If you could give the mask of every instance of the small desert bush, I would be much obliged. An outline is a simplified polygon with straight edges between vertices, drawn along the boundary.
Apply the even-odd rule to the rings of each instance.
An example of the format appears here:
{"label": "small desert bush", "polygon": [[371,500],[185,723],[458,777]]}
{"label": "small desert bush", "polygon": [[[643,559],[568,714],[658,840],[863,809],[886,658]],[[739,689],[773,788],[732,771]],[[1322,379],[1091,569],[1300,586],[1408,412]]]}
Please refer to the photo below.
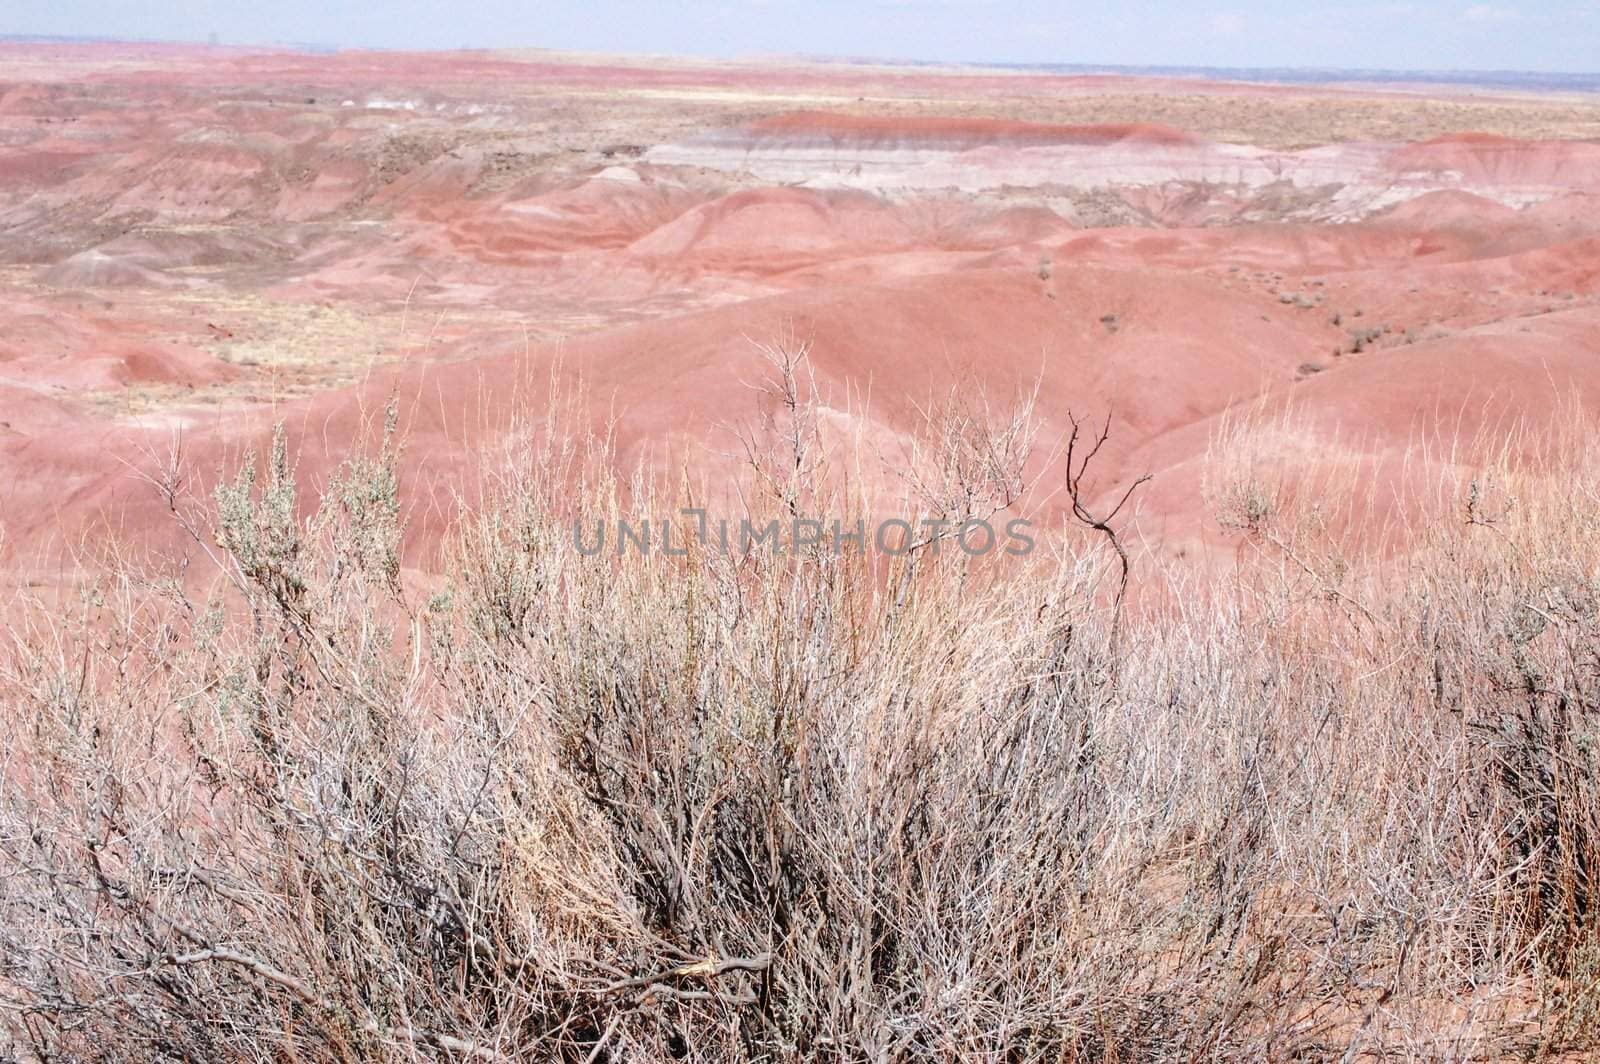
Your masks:
{"label": "small desert bush", "polygon": [[[0,1051],[28,1060],[512,1058],[534,1060],[1240,1060],[1540,1057],[1593,1051],[1600,1004],[1600,728],[1600,504],[1584,480],[1504,467],[1440,489],[1461,504],[1403,555],[1385,554],[1333,587],[1308,550],[1277,489],[1230,488],[1262,550],[1230,577],[1198,579],[1122,617],[1115,552],[1064,537],[1026,562],[986,567],[933,544],[888,561],[825,551],[584,556],[570,523],[616,519],[651,489],[612,481],[552,432],[534,440],[458,521],[436,579],[407,583],[398,568],[404,527],[392,423],[370,452],[350,460],[314,515],[295,511],[296,468],[283,437],[206,499],[171,499],[223,577],[213,591],[127,569],[102,575],[70,608],[15,609],[0,682],[8,738],[0,782]],[[1021,447],[944,422],[941,496],[975,509],[1005,506]],[[771,461],[747,502],[765,520],[817,487],[819,472]],[[797,453],[806,404],[789,401],[769,427]]]}

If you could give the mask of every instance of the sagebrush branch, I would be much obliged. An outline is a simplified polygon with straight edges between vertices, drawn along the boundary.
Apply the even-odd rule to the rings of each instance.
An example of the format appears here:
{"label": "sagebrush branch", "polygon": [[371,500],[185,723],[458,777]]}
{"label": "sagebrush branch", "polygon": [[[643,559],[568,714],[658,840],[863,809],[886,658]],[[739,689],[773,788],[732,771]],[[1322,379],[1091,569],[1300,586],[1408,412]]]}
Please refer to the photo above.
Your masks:
{"label": "sagebrush branch", "polygon": [[666,984],[664,980],[689,978],[710,979],[733,971],[762,972],[771,967],[773,957],[769,952],[748,958],[734,957],[721,959],[711,958],[615,982],[603,988],[605,993],[615,993],[644,988],[652,992],[666,992],[674,996],[695,999],[713,996],[702,992],[679,991]]}

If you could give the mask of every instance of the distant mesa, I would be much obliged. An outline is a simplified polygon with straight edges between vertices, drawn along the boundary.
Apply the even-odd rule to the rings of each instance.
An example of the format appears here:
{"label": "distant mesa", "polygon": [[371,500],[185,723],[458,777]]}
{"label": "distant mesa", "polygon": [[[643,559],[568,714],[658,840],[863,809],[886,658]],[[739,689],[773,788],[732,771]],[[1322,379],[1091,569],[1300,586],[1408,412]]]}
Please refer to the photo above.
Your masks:
{"label": "distant mesa", "polygon": [[1174,128],[1151,124],[1058,125],[992,119],[928,116],[862,116],[810,111],[803,111],[774,116],[759,121],[732,136],[772,147],[826,145],[863,150],[915,148],[961,151],[989,146],[1012,147],[1089,147],[1131,144],[1170,146],[1201,145],[1200,139]]}
{"label": "distant mesa", "polygon": [[975,117],[865,115],[800,110],[763,118],[742,126],[709,131],[650,149],[646,162],[746,174],[769,182],[879,192],[955,189],[970,193],[1049,186],[1084,192],[1113,191],[1136,200],[1152,189],[1163,219],[1187,217],[1170,209],[1171,190],[1180,185],[1239,204],[1238,213],[1249,214],[1254,196],[1300,195],[1299,219],[1353,221],[1438,190],[1456,191],[1517,209],[1575,191],[1600,191],[1600,144],[1578,141],[1522,140],[1487,134],[1460,133],[1411,144],[1348,142],[1287,151],[1217,142],[1159,124],[1056,125]]}

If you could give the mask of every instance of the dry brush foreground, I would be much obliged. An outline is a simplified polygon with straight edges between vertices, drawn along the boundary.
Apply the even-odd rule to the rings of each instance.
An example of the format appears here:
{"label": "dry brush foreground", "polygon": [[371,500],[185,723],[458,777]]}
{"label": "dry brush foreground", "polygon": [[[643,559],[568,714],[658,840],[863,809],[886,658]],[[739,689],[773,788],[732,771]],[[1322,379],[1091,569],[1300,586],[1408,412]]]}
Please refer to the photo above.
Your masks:
{"label": "dry brush foreground", "polygon": [[[151,477],[227,578],[214,596],[132,565],[112,571],[70,608],[14,608],[0,678],[8,741],[0,777],[0,1055],[18,1059],[1141,1060],[1573,1059],[1600,1049],[1600,952],[1595,875],[1600,853],[1600,505],[1594,467],[1507,461],[1438,486],[1451,507],[1405,554],[1347,555],[1317,513],[1244,467],[1220,469],[1211,494],[1251,560],[1229,579],[1195,580],[1113,613],[1122,545],[1097,537],[1015,565],[982,567],[931,549],[880,566],[837,553],[584,557],[572,547],[570,520],[616,517],[628,494],[551,433],[459,524],[440,583],[420,596],[400,578],[401,506],[390,437],[350,461],[314,516],[295,513],[292,459],[280,445],[206,499],[186,494],[177,468]],[[956,426],[932,466],[968,507],[1004,503],[1013,455]],[[814,468],[797,459],[750,506],[779,514],[816,488]],[[801,454],[803,411],[789,408],[790,452]]]}

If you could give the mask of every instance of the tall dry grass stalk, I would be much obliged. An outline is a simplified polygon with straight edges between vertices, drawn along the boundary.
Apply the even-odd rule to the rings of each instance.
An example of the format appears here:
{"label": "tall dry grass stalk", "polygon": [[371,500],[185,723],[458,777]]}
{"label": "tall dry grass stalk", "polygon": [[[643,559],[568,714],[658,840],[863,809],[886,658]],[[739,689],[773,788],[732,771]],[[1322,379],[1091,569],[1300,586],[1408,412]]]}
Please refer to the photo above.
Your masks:
{"label": "tall dry grass stalk", "polygon": [[[281,443],[204,502],[174,506],[228,576],[215,596],[114,572],[71,614],[16,613],[0,673],[8,741],[0,770],[0,1053],[20,1059],[1114,1060],[1481,1059],[1600,1051],[1596,873],[1600,852],[1600,510],[1593,458],[1474,463],[1475,475],[1437,485],[1456,505],[1406,552],[1361,557],[1304,506],[1217,474],[1217,497],[1253,545],[1233,579],[1197,581],[1165,607],[1130,614],[1117,641],[1107,603],[1121,564],[1108,545],[980,569],[955,550],[875,562],[833,552],[583,556],[569,523],[670,510],[649,483],[611,480],[603,440],[587,450],[550,424],[529,427],[505,474],[459,523],[442,577],[420,592],[398,569],[403,522],[392,424],[348,465],[314,516],[295,514],[292,458]],[[1023,423],[968,412],[939,421],[917,497],[930,513],[1007,506],[1029,449]],[[761,520],[838,481],[810,445],[803,373],[779,356],[774,419],[750,436],[749,512]]]}

